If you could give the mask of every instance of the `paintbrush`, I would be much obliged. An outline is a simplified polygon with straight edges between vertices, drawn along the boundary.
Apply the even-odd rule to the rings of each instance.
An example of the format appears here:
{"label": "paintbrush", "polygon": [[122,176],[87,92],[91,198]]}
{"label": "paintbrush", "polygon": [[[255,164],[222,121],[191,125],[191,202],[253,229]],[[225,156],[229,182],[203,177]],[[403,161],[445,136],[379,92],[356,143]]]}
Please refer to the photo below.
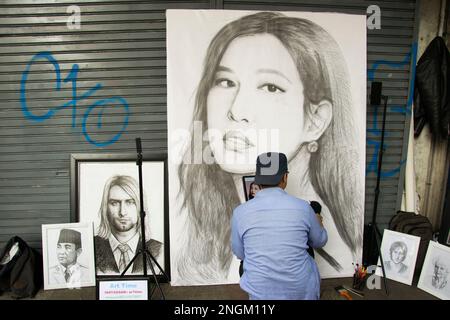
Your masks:
{"label": "paintbrush", "polygon": [[349,293],[349,291],[345,288],[342,286],[337,286],[339,287],[335,287],[335,289],[340,295],[341,296],[342,296],[348,300],[353,300],[353,299]]}

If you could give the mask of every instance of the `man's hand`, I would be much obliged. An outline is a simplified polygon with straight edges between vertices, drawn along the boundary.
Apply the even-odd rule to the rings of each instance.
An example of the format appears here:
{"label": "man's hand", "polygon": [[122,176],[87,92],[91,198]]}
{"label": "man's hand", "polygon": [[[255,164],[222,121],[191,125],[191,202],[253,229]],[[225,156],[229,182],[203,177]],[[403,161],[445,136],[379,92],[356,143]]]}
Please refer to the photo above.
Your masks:
{"label": "man's hand", "polygon": [[324,227],[323,224],[323,218],[320,214],[316,214],[317,219],[319,223],[322,227]]}

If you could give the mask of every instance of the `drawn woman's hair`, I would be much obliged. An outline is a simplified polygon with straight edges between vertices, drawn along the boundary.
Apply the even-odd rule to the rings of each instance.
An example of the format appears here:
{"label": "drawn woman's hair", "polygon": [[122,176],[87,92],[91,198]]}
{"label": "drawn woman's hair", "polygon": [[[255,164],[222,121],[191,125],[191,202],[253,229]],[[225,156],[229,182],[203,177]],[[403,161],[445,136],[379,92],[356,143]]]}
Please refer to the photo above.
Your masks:
{"label": "drawn woman's hair", "polygon": [[405,260],[407,253],[408,249],[406,244],[404,242],[400,241],[396,241],[392,243],[389,250],[390,250],[390,256],[392,256],[393,251],[397,249],[398,247],[401,251],[403,256],[402,261]]}
{"label": "drawn woman's hair", "polygon": [[[140,202],[139,187],[136,181],[133,177],[124,175],[114,175],[107,180],[104,187],[103,192],[99,213],[100,218],[100,222],[97,233],[98,236],[105,239],[108,239],[111,233],[111,227],[108,218],[108,206],[109,194],[112,187],[118,186],[125,192],[135,201],[138,218],[138,222],[136,227],[139,232],[140,228],[140,213],[139,215],[140,207]],[[146,209],[146,198],[147,197],[143,196],[144,200],[144,211],[146,212],[145,221],[146,219],[145,229],[146,241],[150,240],[149,219],[149,213]]]}
{"label": "drawn woman's hair", "polygon": [[[304,87],[304,111],[307,116],[312,114],[311,103],[317,104],[324,100],[331,101],[333,120],[319,140],[319,150],[311,155],[311,160],[309,164],[311,182],[332,215],[338,231],[343,240],[356,255],[362,241],[362,211],[363,188],[358,173],[359,156],[356,143],[357,131],[352,119],[352,105],[347,68],[338,44],[323,28],[309,20],[285,16],[281,13],[261,12],[245,16],[226,25],[215,35],[208,48],[203,67],[203,71],[196,96],[193,121],[202,121],[204,133],[207,129],[207,95],[213,85],[217,68],[229,44],[236,38],[260,34],[269,34],[275,36],[289,52],[295,62]],[[178,261],[178,271],[182,277],[191,275],[194,268],[203,279],[226,279],[232,256],[230,245],[230,221],[233,210],[240,202],[231,174],[222,170],[217,164],[181,164],[178,171],[180,182],[180,194],[184,194],[183,207],[188,211],[187,222],[188,239]],[[193,140],[184,157],[192,158]],[[208,141],[203,141],[203,150],[209,150]]]}

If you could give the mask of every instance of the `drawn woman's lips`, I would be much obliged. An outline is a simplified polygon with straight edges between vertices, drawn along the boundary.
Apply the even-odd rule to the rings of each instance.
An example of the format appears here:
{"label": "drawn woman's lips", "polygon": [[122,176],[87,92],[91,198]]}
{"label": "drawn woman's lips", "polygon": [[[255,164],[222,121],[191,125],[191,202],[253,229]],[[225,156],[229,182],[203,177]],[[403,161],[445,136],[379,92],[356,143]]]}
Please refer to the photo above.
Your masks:
{"label": "drawn woman's lips", "polygon": [[233,131],[228,131],[223,137],[224,145],[226,149],[231,150],[237,152],[242,152],[246,150],[255,146],[247,137],[240,132],[235,130]]}

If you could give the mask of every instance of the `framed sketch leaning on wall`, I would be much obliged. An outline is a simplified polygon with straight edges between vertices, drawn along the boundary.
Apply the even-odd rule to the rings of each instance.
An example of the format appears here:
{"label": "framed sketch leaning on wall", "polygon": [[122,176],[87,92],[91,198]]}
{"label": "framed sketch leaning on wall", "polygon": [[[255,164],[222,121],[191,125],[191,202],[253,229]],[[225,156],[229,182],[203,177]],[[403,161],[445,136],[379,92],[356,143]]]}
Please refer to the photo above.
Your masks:
{"label": "framed sketch leaning on wall", "polygon": [[[420,241],[420,237],[410,235],[390,230],[385,229],[384,232],[381,247],[381,251],[387,278],[406,284],[411,285],[413,279],[415,267]],[[376,274],[382,276],[381,262],[379,258]]]}
{"label": "framed sketch leaning on wall", "polygon": [[95,273],[94,256],[93,233],[93,226],[91,222],[83,223],[53,224],[46,224],[42,225],[42,238],[43,258],[44,280],[44,289],[76,288],[90,286],[95,286]]}
{"label": "framed sketch leaning on wall", "polygon": [[450,300],[450,248],[433,241],[430,241],[419,281],[418,286],[421,289],[443,300]]}
{"label": "framed sketch leaning on wall", "polygon": [[[137,155],[131,154],[73,154],[71,158],[71,208],[73,221],[88,222],[94,222],[94,239],[97,276],[109,276],[120,275],[129,266],[126,274],[130,276],[143,276],[143,264],[141,255],[130,265],[131,261],[141,249],[141,232],[139,178],[139,171],[136,163]],[[167,208],[167,160],[164,155],[143,155],[142,164],[143,197],[145,217],[145,233],[146,247],[167,275],[170,275],[168,264],[169,258]],[[147,274],[152,275],[150,265],[147,261]],[[156,274],[160,272],[159,268],[153,263]]]}

